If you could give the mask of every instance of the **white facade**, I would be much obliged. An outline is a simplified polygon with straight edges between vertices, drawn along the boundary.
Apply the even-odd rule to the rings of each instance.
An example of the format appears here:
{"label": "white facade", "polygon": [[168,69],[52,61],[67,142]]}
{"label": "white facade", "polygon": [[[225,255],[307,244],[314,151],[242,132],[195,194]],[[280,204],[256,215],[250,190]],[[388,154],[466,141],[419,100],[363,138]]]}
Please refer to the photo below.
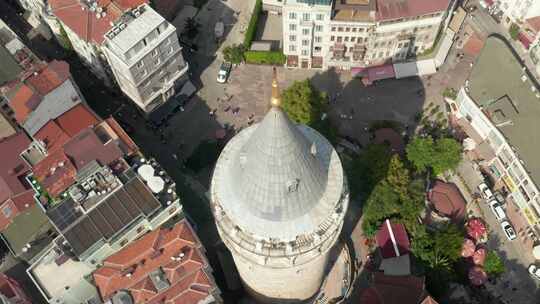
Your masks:
{"label": "white facade", "polygon": [[498,7],[503,13],[505,24],[520,23],[527,19],[538,16],[540,16],[540,1],[536,0],[498,0]]}
{"label": "white facade", "polygon": [[129,97],[145,112],[149,112],[163,104],[176,94],[176,90],[185,78],[188,67],[181,54],[181,48],[178,41],[175,28],[149,6],[145,5],[139,8],[131,15],[127,16],[116,26],[108,32],[102,48],[118,84],[122,91]]}
{"label": "white facade", "polygon": [[439,31],[445,24],[448,15],[446,10],[423,15],[395,20],[378,21],[376,17],[377,12],[375,4],[363,5],[342,5],[330,0],[326,1],[316,1],[317,4],[304,3],[298,0],[288,0],[283,4],[283,53],[288,56],[288,66],[306,68],[324,68],[335,67],[343,69],[350,69],[354,67],[362,67],[393,61],[402,61],[408,58],[422,53],[432,47]]}
{"label": "white facade", "polygon": [[282,9],[283,27],[283,50],[285,55],[290,56],[297,56],[297,64],[303,68],[322,67],[318,62],[313,62],[313,57],[318,58],[322,65],[322,59],[328,52],[329,41],[330,23],[332,8],[331,4],[325,5],[318,4],[314,5],[309,5],[295,1],[287,1]]}
{"label": "white facade", "polygon": [[540,215],[540,199],[539,190],[532,179],[527,172],[514,148],[507,142],[504,136],[485,114],[476,104],[473,99],[469,96],[464,88],[459,91],[456,103],[456,110],[455,114],[457,118],[465,118],[480,136],[482,140],[487,142],[495,154],[494,158],[485,160],[485,166],[488,167],[492,176],[504,182],[510,192],[509,196],[516,204],[531,226],[540,225],[540,218],[536,215]]}

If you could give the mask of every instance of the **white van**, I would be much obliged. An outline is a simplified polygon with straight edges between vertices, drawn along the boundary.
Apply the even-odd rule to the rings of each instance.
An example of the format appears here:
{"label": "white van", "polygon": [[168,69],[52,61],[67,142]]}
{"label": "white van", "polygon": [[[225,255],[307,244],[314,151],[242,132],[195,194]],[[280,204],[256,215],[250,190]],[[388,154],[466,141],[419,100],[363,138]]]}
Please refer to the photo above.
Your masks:
{"label": "white van", "polygon": [[497,219],[497,220],[501,221],[505,219],[506,218],[506,214],[503,208],[500,203],[496,200],[495,199],[488,202],[491,210]]}

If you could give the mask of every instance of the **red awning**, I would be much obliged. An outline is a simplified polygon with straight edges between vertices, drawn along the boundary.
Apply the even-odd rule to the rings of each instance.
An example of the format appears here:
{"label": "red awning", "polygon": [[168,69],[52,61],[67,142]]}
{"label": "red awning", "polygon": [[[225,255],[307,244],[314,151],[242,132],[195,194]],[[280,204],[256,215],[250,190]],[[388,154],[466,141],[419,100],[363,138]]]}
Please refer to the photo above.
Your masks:
{"label": "red awning", "polygon": [[392,64],[387,64],[389,65],[385,65],[369,68],[368,71],[368,77],[370,82],[372,82],[378,80],[386,79],[395,77],[395,73],[394,68]]}
{"label": "red awning", "polygon": [[519,41],[523,44],[524,47],[528,50],[529,48],[532,43],[531,39],[529,39],[529,38],[524,32],[520,32],[518,36]]}
{"label": "red awning", "polygon": [[489,7],[493,5],[494,3],[494,1],[492,0],[485,0],[485,1],[488,6]]}
{"label": "red awning", "polygon": [[357,77],[364,76],[367,74],[367,69],[364,67],[354,67],[352,68],[351,69],[351,74],[353,77]]}

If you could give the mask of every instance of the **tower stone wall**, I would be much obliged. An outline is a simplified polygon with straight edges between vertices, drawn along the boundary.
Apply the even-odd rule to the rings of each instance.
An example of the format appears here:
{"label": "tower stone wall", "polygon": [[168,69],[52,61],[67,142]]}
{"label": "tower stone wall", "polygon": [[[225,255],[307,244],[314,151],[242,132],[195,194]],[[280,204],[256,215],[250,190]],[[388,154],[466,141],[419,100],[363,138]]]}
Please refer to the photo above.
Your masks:
{"label": "tower stone wall", "polygon": [[347,183],[339,156],[328,140],[312,128],[292,122],[281,108],[281,102],[275,74],[272,89],[271,107],[261,122],[244,130],[231,139],[224,148],[217,162],[212,178],[211,193],[212,209],[221,239],[230,251],[246,288],[258,302],[271,303],[297,303],[309,300],[317,294],[325,278],[330,254],[339,237],[349,200]]}

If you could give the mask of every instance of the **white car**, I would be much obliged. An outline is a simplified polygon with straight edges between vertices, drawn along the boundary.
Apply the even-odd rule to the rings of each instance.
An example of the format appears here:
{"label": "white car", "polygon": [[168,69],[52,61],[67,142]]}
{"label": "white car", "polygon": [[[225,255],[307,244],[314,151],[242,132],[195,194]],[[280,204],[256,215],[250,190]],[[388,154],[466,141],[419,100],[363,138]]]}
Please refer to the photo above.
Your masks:
{"label": "white car", "polygon": [[502,223],[501,221],[501,227],[503,230],[506,236],[510,241],[516,239],[517,236],[515,231],[511,224],[507,221],[503,221]]}
{"label": "white car", "polygon": [[228,77],[231,70],[232,64],[228,62],[223,62],[220,67],[219,72],[218,70],[217,82],[220,83],[224,83],[226,82]]}
{"label": "white car", "polygon": [[540,280],[540,267],[536,265],[532,264],[528,267],[529,274],[530,273],[535,279]]}
{"label": "white car", "polygon": [[481,194],[484,199],[489,200],[491,197],[492,199],[493,194],[491,190],[489,188],[485,183],[481,183],[478,187],[478,190],[479,188]]}
{"label": "white car", "polygon": [[497,200],[494,199],[488,202],[488,203],[491,210],[497,219],[497,220],[501,221],[505,219],[506,218],[506,214],[502,206]]}

